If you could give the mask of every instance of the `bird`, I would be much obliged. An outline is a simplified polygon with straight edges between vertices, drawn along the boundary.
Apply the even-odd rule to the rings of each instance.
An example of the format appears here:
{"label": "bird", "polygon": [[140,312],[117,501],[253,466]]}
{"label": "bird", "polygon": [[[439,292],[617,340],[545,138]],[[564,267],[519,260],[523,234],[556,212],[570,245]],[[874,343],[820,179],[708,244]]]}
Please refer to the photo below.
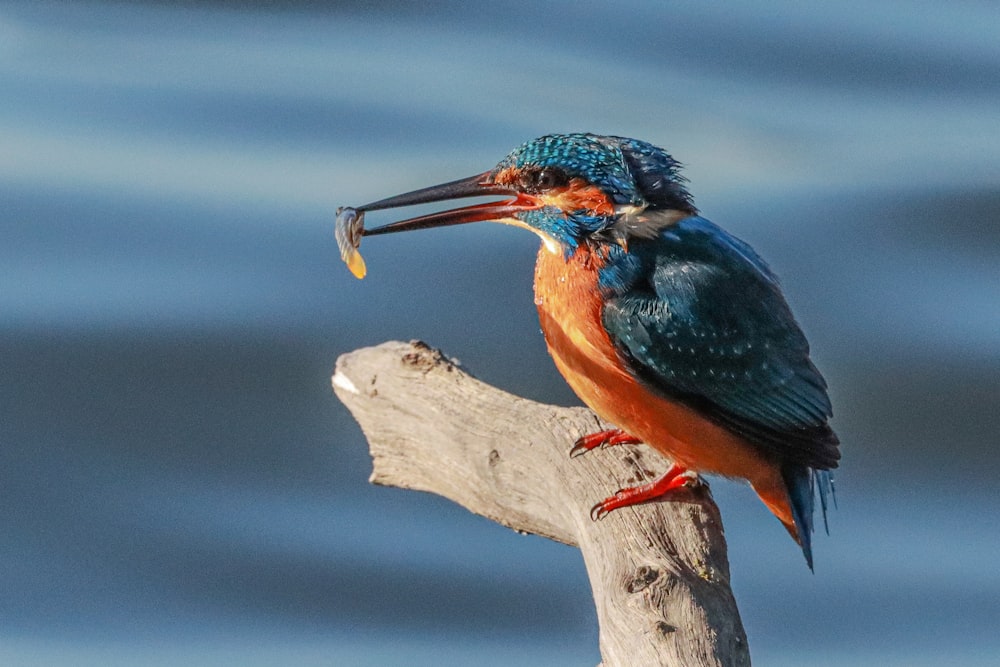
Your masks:
{"label": "bird", "polygon": [[600,447],[644,443],[669,458],[673,465],[653,482],[621,490],[593,506],[591,517],[597,520],[622,507],[657,499],[697,482],[699,472],[746,481],[801,547],[809,569],[813,569],[812,538],[817,490],[826,526],[828,497],[833,496],[833,474],[840,458],[839,440],[830,426],[832,410],[825,379],[810,358],[810,347],[786,300],[775,273],[748,244],[699,214],[678,161],[656,145],[626,137],[576,133],[546,135],[522,144],[485,173],[373,202],[351,211],[366,212],[469,197],[500,196],[504,199],[422,215],[362,231],[365,236],[492,220],[530,230],[541,238],[534,276],[535,302],[547,348],[558,370],[581,400],[615,428],[579,437],[569,452],[572,457]]}

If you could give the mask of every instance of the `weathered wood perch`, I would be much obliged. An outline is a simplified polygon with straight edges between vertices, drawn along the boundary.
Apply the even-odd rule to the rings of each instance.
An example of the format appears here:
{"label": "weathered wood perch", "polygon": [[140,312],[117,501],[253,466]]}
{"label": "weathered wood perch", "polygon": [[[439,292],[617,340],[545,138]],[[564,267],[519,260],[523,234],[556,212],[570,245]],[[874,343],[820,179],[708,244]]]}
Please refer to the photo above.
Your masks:
{"label": "weathered wood perch", "polygon": [[591,582],[600,626],[600,646],[604,667],[750,665],[748,645],[729,582],[729,568],[720,515],[706,486],[684,491],[668,500],[614,511],[602,521],[591,521],[590,506],[620,488],[648,480],[665,470],[665,460],[644,446],[618,446],[570,460],[568,450],[577,436],[606,427],[587,409],[549,406],[519,398],[476,380],[436,350],[420,342],[391,342],[340,356],[333,381],[336,394],[355,416],[368,440],[373,461],[371,482],[437,493],[514,530],[542,535],[581,548]]}

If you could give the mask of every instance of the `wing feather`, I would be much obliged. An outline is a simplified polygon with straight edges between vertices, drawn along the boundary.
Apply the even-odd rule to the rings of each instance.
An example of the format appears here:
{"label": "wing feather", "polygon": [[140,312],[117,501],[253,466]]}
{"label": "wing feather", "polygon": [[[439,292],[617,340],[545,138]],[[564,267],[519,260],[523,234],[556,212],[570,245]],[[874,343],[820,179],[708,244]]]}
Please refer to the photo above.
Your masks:
{"label": "wing feather", "polygon": [[832,414],[825,381],[809,358],[809,347],[788,306],[773,275],[752,249],[703,218],[689,218],[662,232],[658,237],[630,245],[630,273],[615,276],[618,285],[606,285],[609,291],[602,319],[613,342],[632,371],[655,390],[688,404],[780,459],[822,469],[835,467],[839,458],[837,439],[827,423]]}

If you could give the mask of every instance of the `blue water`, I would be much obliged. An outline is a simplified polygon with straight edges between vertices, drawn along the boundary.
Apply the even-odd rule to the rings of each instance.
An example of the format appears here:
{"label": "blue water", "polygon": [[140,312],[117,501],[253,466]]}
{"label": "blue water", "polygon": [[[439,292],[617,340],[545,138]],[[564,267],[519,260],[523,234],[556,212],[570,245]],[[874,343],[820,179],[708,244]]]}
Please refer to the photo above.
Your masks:
{"label": "blue water", "polygon": [[816,537],[817,574],[749,490],[722,480],[712,484],[725,521],[735,588],[755,661],[762,665],[987,665],[1000,653],[999,499],[994,491],[1000,460],[1000,57],[995,8],[987,3],[849,2],[826,6],[769,0],[755,3],[547,3],[543,6],[361,3],[0,3],[0,508],[0,663],[30,665],[597,664],[597,626],[582,561],[574,549],[509,532],[435,497],[369,486],[364,438],[328,388],[337,355],[382,340],[422,338],[458,357],[481,378],[533,399],[576,403],[547,358],[533,310],[530,281],[536,240],[520,230],[484,225],[373,239],[363,246],[370,276],[359,284],[340,263],[331,232],[334,208],[484,171],[518,143],[546,132],[584,130],[633,136],[668,147],[684,164],[701,211],[751,242],[776,268],[830,384],[845,455],[829,537]]}

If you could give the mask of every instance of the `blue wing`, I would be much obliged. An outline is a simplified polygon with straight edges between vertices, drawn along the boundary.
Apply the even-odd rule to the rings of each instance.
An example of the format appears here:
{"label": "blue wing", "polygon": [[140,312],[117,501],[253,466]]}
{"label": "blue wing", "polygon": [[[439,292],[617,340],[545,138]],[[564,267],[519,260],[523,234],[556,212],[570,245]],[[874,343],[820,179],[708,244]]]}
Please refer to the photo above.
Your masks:
{"label": "blue wing", "polygon": [[691,217],[664,228],[651,238],[630,240],[627,254],[614,246],[600,278],[606,299],[602,322],[631,371],[656,391],[688,404],[781,460],[820,469],[834,468],[839,458],[838,441],[827,423],[832,413],[823,377],[810,360],[807,341],[795,321],[773,274],[750,247],[703,218]]}

